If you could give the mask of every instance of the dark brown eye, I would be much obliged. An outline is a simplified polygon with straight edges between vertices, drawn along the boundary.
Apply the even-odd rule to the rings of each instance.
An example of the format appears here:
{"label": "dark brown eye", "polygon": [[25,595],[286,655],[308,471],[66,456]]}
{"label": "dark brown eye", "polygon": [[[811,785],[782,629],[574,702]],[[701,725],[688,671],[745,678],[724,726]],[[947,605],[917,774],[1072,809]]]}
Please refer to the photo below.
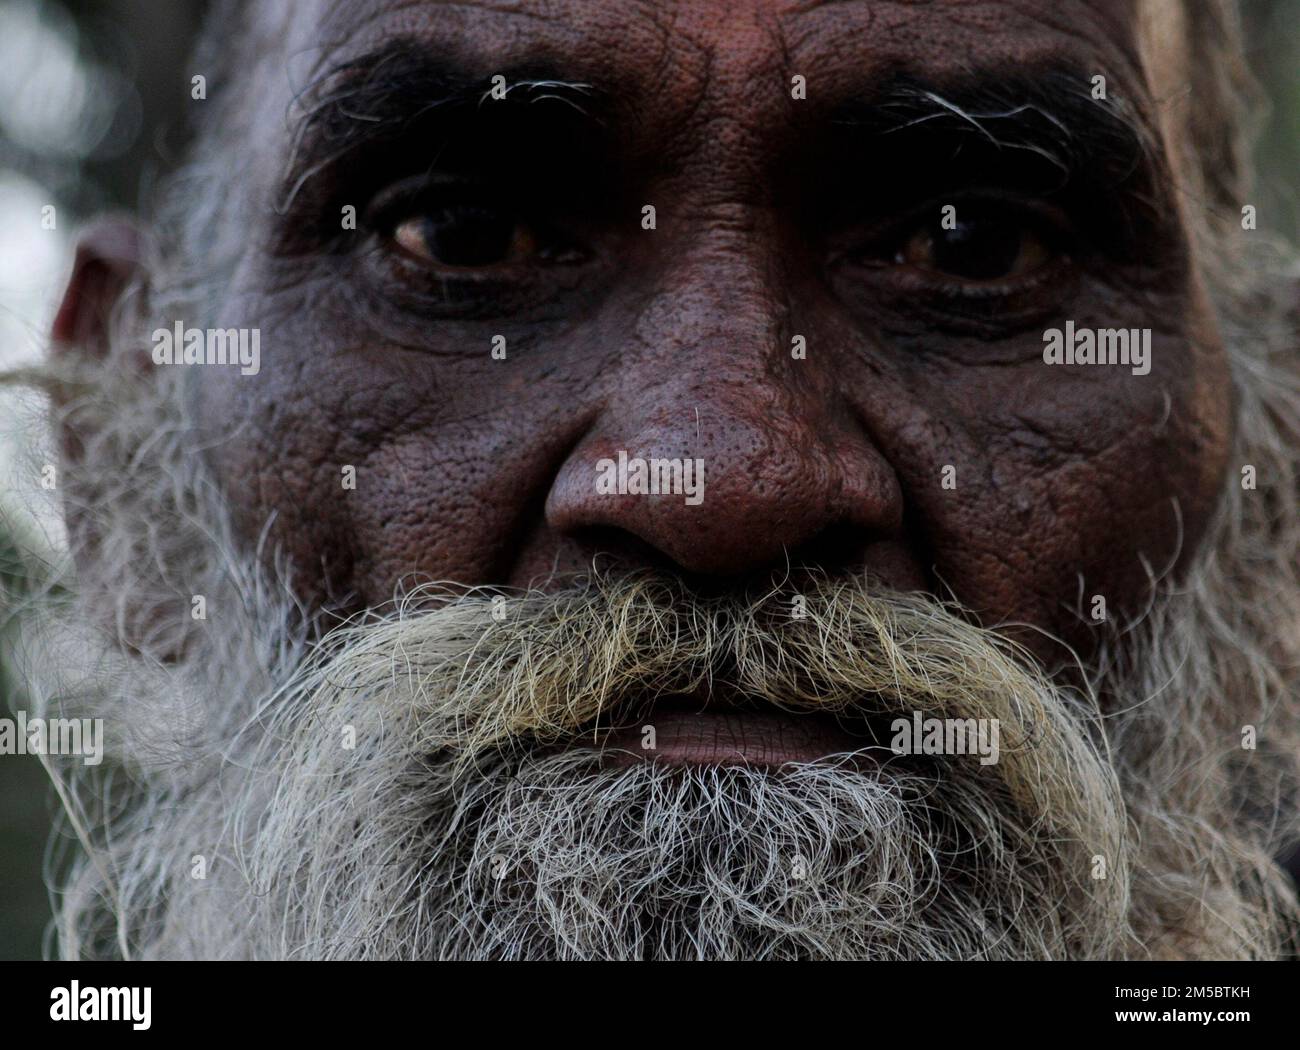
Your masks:
{"label": "dark brown eye", "polygon": [[973,282],[990,281],[1023,275],[1041,267],[1051,260],[1053,253],[1045,235],[1023,216],[1005,210],[967,211],[958,206],[957,213],[946,224],[940,216],[909,234],[898,249],[893,262]]}
{"label": "dark brown eye", "polygon": [[533,231],[515,216],[477,204],[458,204],[439,208],[403,220],[393,230],[393,239],[399,247],[413,257],[432,265],[453,268],[481,268],[528,260],[539,252],[538,240]]}

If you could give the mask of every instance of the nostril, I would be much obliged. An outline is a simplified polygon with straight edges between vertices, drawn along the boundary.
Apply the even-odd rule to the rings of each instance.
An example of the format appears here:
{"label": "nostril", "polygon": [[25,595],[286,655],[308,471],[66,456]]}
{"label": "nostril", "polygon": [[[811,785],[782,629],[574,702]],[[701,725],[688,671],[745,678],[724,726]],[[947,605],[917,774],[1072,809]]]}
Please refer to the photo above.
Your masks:
{"label": "nostril", "polygon": [[840,522],[828,526],[806,541],[787,551],[786,556],[789,568],[796,570],[806,569],[833,572],[853,572],[863,567],[866,549],[876,537],[868,530],[849,522]]}

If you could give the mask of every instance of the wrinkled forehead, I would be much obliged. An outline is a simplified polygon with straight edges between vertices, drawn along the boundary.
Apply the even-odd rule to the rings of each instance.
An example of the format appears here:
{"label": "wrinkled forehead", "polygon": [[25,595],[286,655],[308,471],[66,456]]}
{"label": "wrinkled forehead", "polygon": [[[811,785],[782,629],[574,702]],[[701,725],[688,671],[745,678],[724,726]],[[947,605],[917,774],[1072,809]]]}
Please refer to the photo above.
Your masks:
{"label": "wrinkled forehead", "polygon": [[1149,80],[1153,72],[1166,76],[1179,35],[1178,0],[844,0],[837,2],[774,0],[619,0],[575,0],[442,2],[435,0],[310,0],[292,5],[259,5],[252,16],[261,44],[288,63],[289,80],[302,87],[323,70],[379,51],[394,40],[411,40],[427,47],[431,58],[454,60],[460,70],[486,77],[511,70],[537,68],[617,94],[646,119],[687,120],[702,106],[761,109],[763,99],[782,99],[772,78],[806,77],[809,101],[833,105],[868,92],[874,83],[899,76],[939,84],[957,75],[997,76],[1049,68],[1105,76],[1143,112],[1163,91]]}

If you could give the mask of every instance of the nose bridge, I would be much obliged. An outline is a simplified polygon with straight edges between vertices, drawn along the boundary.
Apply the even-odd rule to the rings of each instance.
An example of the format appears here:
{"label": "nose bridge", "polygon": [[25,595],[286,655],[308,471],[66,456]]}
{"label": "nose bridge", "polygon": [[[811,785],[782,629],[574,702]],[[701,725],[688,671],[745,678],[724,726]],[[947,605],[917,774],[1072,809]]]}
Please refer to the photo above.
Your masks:
{"label": "nose bridge", "polygon": [[633,328],[637,345],[632,382],[623,382],[614,396],[615,414],[638,433],[636,440],[715,459],[718,469],[747,456],[760,456],[767,462],[787,458],[796,451],[805,456],[817,455],[821,419],[833,407],[805,356],[793,357],[792,305],[770,228],[771,215],[743,203],[714,204],[699,220],[701,235],[665,269],[656,290],[642,305]]}
{"label": "nose bridge", "polygon": [[782,340],[792,318],[788,284],[784,277],[774,216],[769,208],[745,201],[727,200],[691,208],[673,220],[690,229],[687,236],[673,240],[684,245],[658,264],[662,268],[655,289],[638,313],[634,333],[639,344],[652,348],[680,342],[700,349],[701,344],[727,348],[730,361],[773,351]]}
{"label": "nose bridge", "polygon": [[707,231],[665,271],[653,293],[643,304],[634,328],[638,350],[631,371],[612,397],[611,409],[631,441],[676,455],[692,455],[714,460],[716,471],[741,466],[747,456],[780,457],[783,445],[791,443],[813,452],[810,430],[820,409],[809,397],[809,377],[796,376],[796,366],[808,363],[790,358],[792,310],[765,218],[744,204],[717,204],[698,220]]}

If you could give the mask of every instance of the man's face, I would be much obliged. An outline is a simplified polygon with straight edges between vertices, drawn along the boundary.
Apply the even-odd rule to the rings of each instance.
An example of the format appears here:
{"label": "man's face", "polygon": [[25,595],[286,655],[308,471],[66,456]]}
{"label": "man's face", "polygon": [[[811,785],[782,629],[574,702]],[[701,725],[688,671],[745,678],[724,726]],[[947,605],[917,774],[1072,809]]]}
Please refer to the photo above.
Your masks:
{"label": "man's face", "polygon": [[[1243,341],[1192,252],[1208,223],[1188,194],[1183,123],[1168,107],[1187,79],[1178,7],[1113,3],[572,3],[537,6],[432,3],[269,6],[250,15],[251,88],[225,95],[196,170],[241,157],[195,278],[162,286],[191,312],[148,322],[259,331],[260,366],[185,369],[186,399],[171,395],[166,364],[142,382],[109,365],[110,381],[144,389],[139,412],[109,402],[103,433],[68,424],[90,476],[85,551],[89,616],[114,608],[125,648],[161,657],[117,698],[125,721],[153,725],[198,687],[206,730],[230,768],[197,764],[183,792],[150,789],[101,870],[127,871],[128,940],[147,954],[544,957],[1030,957],[1268,953],[1288,915],[1262,828],[1232,815],[1239,733],[1291,698],[1289,610],[1300,620],[1288,532],[1295,515],[1283,365],[1269,384],[1228,370]],[[886,736],[924,723],[979,727],[979,758],[946,737],[931,751]],[[238,856],[213,883],[170,882],[170,857]],[[314,650],[302,642],[302,611],[360,614]],[[202,466],[165,423],[181,403],[198,406]],[[1259,502],[1234,487],[1239,456],[1280,487]],[[1294,758],[1293,731],[1273,719],[1267,747]],[[248,562],[289,566],[290,599]],[[212,620],[171,630],[199,593]],[[76,294],[55,331],[77,342]],[[66,928],[95,927],[94,906],[73,907]],[[1193,865],[1205,874],[1197,894],[1177,890]],[[645,466],[668,491],[638,487]]]}
{"label": "man's face", "polygon": [[[250,536],[272,515],[306,593],[359,606],[382,604],[404,580],[526,586],[604,563],[658,569],[724,588],[790,565],[870,574],[889,587],[950,593],[989,623],[1025,623],[1087,648],[1094,595],[1120,616],[1145,604],[1150,572],[1193,550],[1223,479],[1230,420],[1225,365],[1189,256],[1131,3],[609,3],[574,0],[523,12],[516,5],[350,4],[330,20],[303,4],[261,71],[249,136],[245,238],[233,286],[213,323],[261,329],[263,368],[257,376],[206,370],[200,404],[214,432],[237,434],[210,453]],[[1123,365],[1044,364],[1044,332],[1071,321],[1081,329],[1151,329],[1149,375]],[[626,456],[703,461],[704,499],[600,492],[598,461]],[[1026,637],[1048,660],[1062,656],[1036,635]]]}

